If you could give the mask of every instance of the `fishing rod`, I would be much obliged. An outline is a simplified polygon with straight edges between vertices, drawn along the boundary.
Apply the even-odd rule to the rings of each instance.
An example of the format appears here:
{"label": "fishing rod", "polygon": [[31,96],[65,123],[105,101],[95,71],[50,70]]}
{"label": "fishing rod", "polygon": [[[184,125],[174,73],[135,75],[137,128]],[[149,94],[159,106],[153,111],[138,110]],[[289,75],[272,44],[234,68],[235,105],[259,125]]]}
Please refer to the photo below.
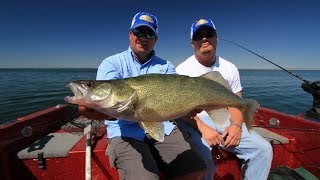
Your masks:
{"label": "fishing rod", "polygon": [[219,39],[221,40],[230,43],[243,49],[257,56],[278,67],[288,73],[303,81],[305,83],[302,83],[301,88],[305,91],[309,93],[313,96],[313,102],[312,107],[310,110],[306,111],[306,116],[311,118],[318,119],[320,120],[320,81],[316,81],[314,82],[308,81],[297,75],[293,73],[278,65],[264,57],[243,46],[231,41],[224,39]]}
{"label": "fishing rod", "polygon": [[292,75],[301,80],[307,84],[310,85],[310,81],[308,81],[297,75],[289,71],[273,62],[269,60],[261,55],[260,55],[245,47],[234,42],[224,39],[218,39],[229,43],[230,43],[239,47],[259,57],[276,66],[288,73]]}

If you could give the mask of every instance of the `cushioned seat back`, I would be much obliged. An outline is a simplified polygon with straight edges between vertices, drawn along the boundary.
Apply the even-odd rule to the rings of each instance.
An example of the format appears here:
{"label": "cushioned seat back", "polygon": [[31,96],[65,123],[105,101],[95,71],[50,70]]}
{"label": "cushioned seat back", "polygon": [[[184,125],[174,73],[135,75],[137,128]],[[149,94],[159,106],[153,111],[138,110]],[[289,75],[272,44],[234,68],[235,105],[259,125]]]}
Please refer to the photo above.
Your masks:
{"label": "cushioned seat back", "polygon": [[70,150],[82,137],[82,135],[78,135],[67,133],[51,133],[31,144],[26,148],[18,152],[18,157],[21,159],[30,159],[37,158],[39,153],[43,153],[43,157],[45,158],[62,157],[66,157],[68,154]]}
{"label": "cushioned seat back", "polygon": [[287,138],[283,136],[273,132],[264,128],[258,127],[254,127],[253,129],[259,134],[267,140],[272,144],[285,144],[289,143],[289,142],[288,138]]}

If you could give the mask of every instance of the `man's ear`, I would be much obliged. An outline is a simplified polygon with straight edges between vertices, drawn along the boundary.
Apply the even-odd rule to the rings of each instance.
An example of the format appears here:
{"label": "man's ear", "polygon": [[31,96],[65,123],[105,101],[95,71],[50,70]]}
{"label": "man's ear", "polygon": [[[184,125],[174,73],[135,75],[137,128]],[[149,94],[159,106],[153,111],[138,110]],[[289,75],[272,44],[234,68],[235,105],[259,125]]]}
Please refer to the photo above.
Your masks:
{"label": "man's ear", "polygon": [[129,36],[129,40],[131,40],[131,35],[130,37],[131,31],[129,31],[128,36]]}
{"label": "man's ear", "polygon": [[192,48],[194,48],[194,45],[192,40],[191,43]]}

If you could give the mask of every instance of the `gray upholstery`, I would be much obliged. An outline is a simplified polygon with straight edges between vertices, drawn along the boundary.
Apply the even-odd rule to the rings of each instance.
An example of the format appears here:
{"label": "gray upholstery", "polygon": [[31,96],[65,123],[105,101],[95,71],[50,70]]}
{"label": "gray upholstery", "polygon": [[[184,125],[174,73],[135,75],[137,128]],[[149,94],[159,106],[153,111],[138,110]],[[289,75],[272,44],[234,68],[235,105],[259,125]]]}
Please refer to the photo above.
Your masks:
{"label": "gray upholstery", "polygon": [[43,153],[43,157],[45,158],[56,157],[66,157],[71,148],[82,138],[82,135],[78,135],[67,133],[51,133],[46,136],[43,137],[35,142],[31,144],[26,148],[18,152],[18,157],[21,159],[28,159],[37,158],[39,153]]}
{"label": "gray upholstery", "polygon": [[268,130],[264,128],[258,127],[254,127],[253,129],[259,134],[267,140],[272,144],[285,144],[289,143],[289,142],[288,138],[287,138],[283,136]]}

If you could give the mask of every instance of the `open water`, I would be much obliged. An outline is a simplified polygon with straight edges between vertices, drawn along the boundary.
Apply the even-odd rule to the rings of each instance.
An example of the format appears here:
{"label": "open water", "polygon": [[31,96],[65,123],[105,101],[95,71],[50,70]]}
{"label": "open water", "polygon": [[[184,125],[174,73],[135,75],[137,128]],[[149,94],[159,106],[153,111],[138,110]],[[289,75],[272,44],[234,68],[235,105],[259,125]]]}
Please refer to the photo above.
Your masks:
{"label": "open water", "polygon": [[[0,124],[48,107],[64,103],[64,97],[73,94],[66,86],[70,81],[85,79],[95,79],[96,73],[96,69],[0,69]],[[256,99],[262,106],[274,109],[283,112],[295,115],[302,113],[311,108],[313,97],[301,88],[302,81],[282,70],[240,70],[240,75],[243,88],[243,93],[244,97]],[[312,81],[320,80],[320,70],[294,70],[293,73],[307,80]]]}

